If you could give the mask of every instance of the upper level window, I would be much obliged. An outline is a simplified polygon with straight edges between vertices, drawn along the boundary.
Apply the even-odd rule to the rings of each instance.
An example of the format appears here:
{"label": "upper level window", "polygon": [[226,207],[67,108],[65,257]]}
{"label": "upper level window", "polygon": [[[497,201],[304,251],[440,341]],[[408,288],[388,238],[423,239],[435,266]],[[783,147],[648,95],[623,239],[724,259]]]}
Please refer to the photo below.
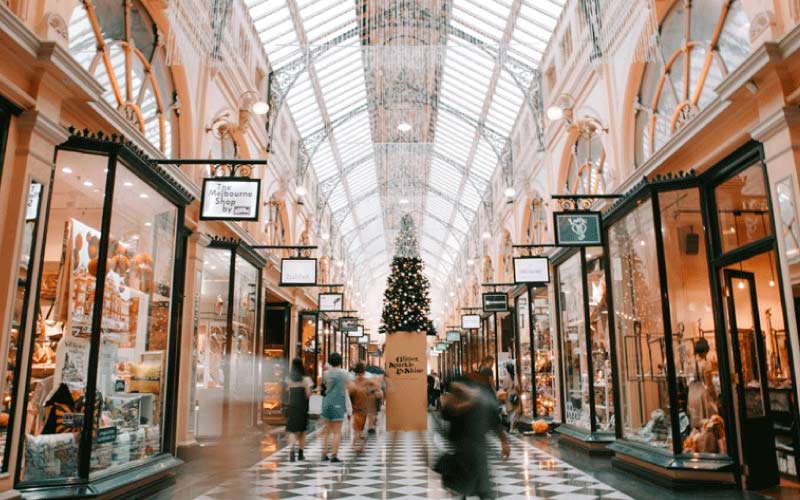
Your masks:
{"label": "upper level window", "polygon": [[610,178],[610,170],[606,164],[606,154],[597,128],[586,129],[573,144],[571,161],[565,185],[565,192],[571,194],[601,194],[606,192],[607,182]]}
{"label": "upper level window", "polygon": [[105,89],[103,98],[120,112],[146,137],[148,141],[170,158],[173,147],[173,130],[176,126],[176,115],[168,110],[174,100],[175,92],[164,49],[158,42],[157,28],[139,0],[82,0],[81,5],[76,8],[69,23],[69,49],[71,54]]}
{"label": "upper level window", "polygon": [[636,164],[640,165],[665,144],[674,133],[682,128],[716,97],[714,90],[729,73],[741,64],[750,52],[749,23],[740,0],[677,0],[665,17],[660,28],[661,45],[655,62],[650,63],[645,70],[640,90],[636,118]]}

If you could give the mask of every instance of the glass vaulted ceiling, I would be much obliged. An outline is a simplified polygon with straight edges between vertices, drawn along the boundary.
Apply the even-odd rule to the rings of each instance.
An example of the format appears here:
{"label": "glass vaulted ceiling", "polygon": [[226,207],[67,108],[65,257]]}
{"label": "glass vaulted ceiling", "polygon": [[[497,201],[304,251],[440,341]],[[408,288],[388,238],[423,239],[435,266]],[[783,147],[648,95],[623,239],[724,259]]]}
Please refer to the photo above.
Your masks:
{"label": "glass vaulted ceiling", "polygon": [[[290,112],[312,157],[310,162],[322,186],[331,186],[328,203],[356,265],[376,278],[388,272],[397,220],[405,212],[413,212],[417,221],[421,250],[429,274],[440,282],[449,273],[469,231],[488,184],[498,164],[498,137],[509,137],[532,82],[514,73],[536,69],[566,0],[245,0],[275,73],[290,71],[298,74],[285,86],[286,102],[279,113]],[[399,52],[397,78],[388,83],[386,60],[392,57],[391,47],[400,45],[423,46],[428,49],[413,56]],[[390,171],[409,167],[386,163],[401,150],[423,164],[400,179],[393,178]],[[419,65],[434,63],[429,74],[408,77],[416,72],[404,67],[418,55]],[[393,112],[388,111],[386,92],[410,93],[417,97],[396,99]],[[401,120],[420,127],[407,135],[390,133]],[[318,132],[327,127],[331,131],[320,141]],[[434,21],[419,23],[425,17]]]}

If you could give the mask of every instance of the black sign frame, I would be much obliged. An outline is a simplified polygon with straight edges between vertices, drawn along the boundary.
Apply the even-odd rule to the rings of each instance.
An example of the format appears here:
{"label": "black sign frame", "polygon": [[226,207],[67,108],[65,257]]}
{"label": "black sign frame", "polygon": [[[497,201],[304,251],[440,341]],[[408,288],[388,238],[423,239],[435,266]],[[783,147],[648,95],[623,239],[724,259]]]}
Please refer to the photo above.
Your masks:
{"label": "black sign frame", "polygon": [[342,332],[347,333],[349,338],[351,337],[350,333],[358,332],[358,318],[354,317],[347,316],[339,318],[339,331]]}
{"label": "black sign frame", "polygon": [[[203,179],[200,200],[200,211],[199,220],[204,221],[252,221],[254,222],[259,220],[259,202],[261,194],[261,179],[254,179],[247,177],[209,177]],[[236,183],[253,183],[257,184],[256,195],[255,217],[209,217],[204,215],[206,204],[205,196],[206,190],[206,186],[209,181],[215,182]]]}
{"label": "black sign frame", "polygon": [[[279,286],[284,287],[297,287],[316,286],[318,277],[318,259],[310,257],[290,257],[290,258],[281,258],[280,277],[280,281]],[[314,261],[314,282],[292,283],[286,283],[284,280],[284,263],[287,261]]]}
{"label": "black sign frame", "polygon": [[[491,313],[496,312],[509,312],[509,305],[508,296],[506,293],[496,292],[486,292],[482,294],[482,299],[483,311]],[[494,307],[487,307],[487,298],[492,299],[490,298],[500,299],[502,296],[503,302],[502,306]]]}
{"label": "black sign frame", "polygon": [[[344,308],[344,294],[340,292],[319,292],[318,295],[318,308],[319,312],[342,312]],[[323,308],[322,296],[338,296],[340,300],[340,307],[337,309],[327,309]]]}
{"label": "black sign frame", "polygon": [[[478,314],[462,314],[461,317],[461,325],[462,329],[479,329],[481,320],[480,319],[480,315]],[[469,327],[464,325],[464,318],[466,317],[474,317],[478,318],[478,326],[476,327]]]}
{"label": "black sign frame", "polygon": [[[587,247],[604,246],[604,235],[602,217],[602,212],[589,210],[572,210],[568,211],[558,211],[553,213],[553,225],[556,245],[564,247]],[[598,231],[599,241],[595,240],[584,242],[578,242],[562,241],[560,237],[559,226],[558,222],[559,217],[570,216],[577,216],[590,216],[596,220]]]}
{"label": "black sign frame", "polygon": [[[549,257],[539,256],[525,256],[521,257],[514,257],[512,264],[514,276],[514,282],[517,284],[549,284],[551,280],[550,268],[549,261]],[[545,268],[547,272],[547,281],[520,281],[517,277],[517,266],[516,264],[517,260],[525,260],[528,259],[532,259],[541,260],[546,262]]]}

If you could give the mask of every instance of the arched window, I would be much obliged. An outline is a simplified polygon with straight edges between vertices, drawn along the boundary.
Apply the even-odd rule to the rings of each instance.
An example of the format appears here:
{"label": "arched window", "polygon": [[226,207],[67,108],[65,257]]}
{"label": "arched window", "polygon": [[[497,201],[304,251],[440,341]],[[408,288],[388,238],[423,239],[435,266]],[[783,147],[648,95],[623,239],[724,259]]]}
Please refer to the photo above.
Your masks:
{"label": "arched window", "polygon": [[740,65],[750,52],[749,23],[740,0],[678,0],[665,17],[660,28],[661,45],[655,62],[649,64],[645,70],[638,100],[636,119],[636,164],[640,165],[665,144],[672,135],[683,127],[717,96],[713,90],[730,72]]}
{"label": "arched window", "polygon": [[103,97],[109,104],[119,110],[136,128],[142,132],[148,141],[170,158],[173,148],[173,131],[177,125],[176,115],[170,109],[175,100],[174,86],[166,60],[165,50],[158,42],[158,35],[156,26],[139,0],[82,0],[80,6],[75,9],[69,24],[69,50],[79,63],[91,74],[105,90]]}
{"label": "arched window", "polygon": [[565,184],[565,193],[578,194],[601,194],[605,192],[607,187],[607,182],[610,178],[610,170],[606,164],[606,154],[601,139],[599,129],[592,126],[583,131],[572,147],[572,156]]}

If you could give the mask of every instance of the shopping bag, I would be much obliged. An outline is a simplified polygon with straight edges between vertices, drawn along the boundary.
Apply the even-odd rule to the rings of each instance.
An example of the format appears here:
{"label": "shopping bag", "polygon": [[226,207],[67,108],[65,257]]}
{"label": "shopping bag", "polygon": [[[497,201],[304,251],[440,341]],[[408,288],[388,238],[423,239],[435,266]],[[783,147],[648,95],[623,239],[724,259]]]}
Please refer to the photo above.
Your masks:
{"label": "shopping bag", "polygon": [[310,415],[320,415],[322,411],[322,407],[323,397],[317,394],[312,394],[309,399],[309,409],[308,411]]}

